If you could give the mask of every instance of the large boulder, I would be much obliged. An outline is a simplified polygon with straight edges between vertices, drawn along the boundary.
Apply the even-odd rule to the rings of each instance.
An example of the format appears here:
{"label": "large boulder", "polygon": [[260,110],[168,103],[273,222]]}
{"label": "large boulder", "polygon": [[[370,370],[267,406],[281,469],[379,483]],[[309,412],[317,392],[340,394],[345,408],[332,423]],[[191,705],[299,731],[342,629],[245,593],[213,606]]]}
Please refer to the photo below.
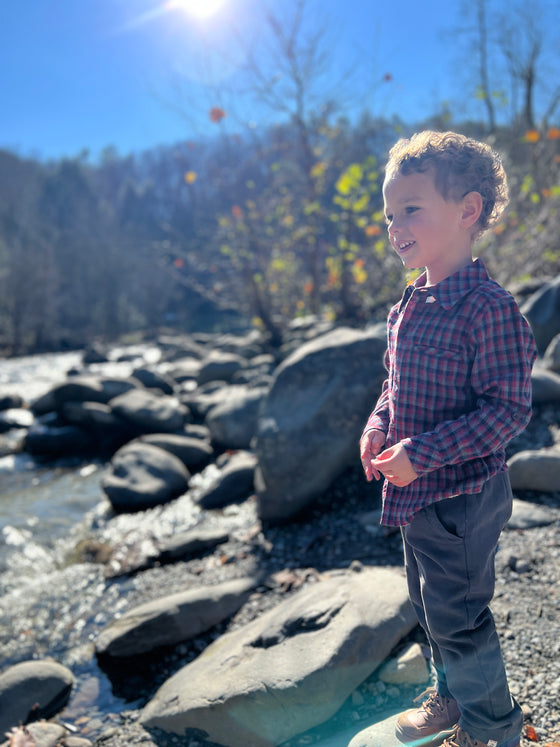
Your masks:
{"label": "large boulder", "polygon": [[57,662],[44,660],[34,660],[20,663],[10,667],[0,675],[0,734],[7,732],[10,728],[22,723],[43,718],[50,718],[61,710],[67,702],[74,683],[74,678],[70,670]]}
{"label": "large boulder", "polygon": [[267,389],[261,388],[251,388],[243,386],[224,387],[222,400],[208,411],[205,422],[210,431],[212,442],[218,447],[228,449],[249,449],[256,432],[258,416],[261,404],[267,393]]}
{"label": "large boulder", "polygon": [[531,376],[532,390],[532,400],[533,404],[540,404],[550,402],[560,402],[560,375],[539,365],[535,365]]}
{"label": "large boulder", "polygon": [[553,447],[536,450],[524,450],[513,455],[508,461],[509,478],[513,490],[526,490],[546,492],[557,492],[560,488],[560,447]]}
{"label": "large boulder", "polygon": [[256,465],[256,456],[250,452],[240,451],[232,455],[227,461],[225,465],[208,484],[204,486],[196,498],[197,502],[205,509],[215,509],[246,500],[254,492],[254,477]]}
{"label": "large boulder", "polygon": [[333,331],[302,346],[284,361],[276,370],[272,386],[262,406],[259,418],[255,448],[258,460],[256,479],[260,518],[273,522],[286,519],[297,513],[325,490],[348,466],[359,461],[359,436],[380,392],[384,376],[383,357],[386,347],[386,325],[377,325],[364,331],[342,328]]}
{"label": "large boulder", "polygon": [[235,374],[243,368],[245,361],[242,357],[233,353],[224,352],[217,350],[213,350],[202,360],[198,376],[198,382],[199,386],[211,381],[217,380],[230,382]]}
{"label": "large boulder", "polygon": [[116,511],[135,511],[147,509],[167,502],[178,496],[187,490],[190,474],[181,460],[169,452],[154,445],[133,441],[124,446],[116,452],[102,480],[102,488]]}
{"label": "large boulder", "polygon": [[71,376],[65,381],[47,392],[32,403],[31,408],[36,415],[42,415],[54,411],[59,411],[67,402],[95,402],[107,404],[114,397],[141,386],[140,382],[132,377],[126,378],[115,378],[91,375]]}
{"label": "large boulder", "polygon": [[109,404],[113,412],[120,418],[132,427],[136,428],[139,433],[172,432],[180,430],[189,417],[188,409],[175,398],[167,395],[158,395],[145,389],[134,389],[112,399]]}
{"label": "large boulder", "polygon": [[560,276],[546,283],[526,301],[521,305],[521,310],[530,324],[534,334],[538,349],[543,356],[549,344],[556,335],[560,333]]}
{"label": "large boulder", "polygon": [[23,448],[31,455],[38,458],[52,459],[72,456],[91,454],[98,447],[92,434],[82,428],[71,425],[51,425],[47,423],[35,422],[28,431],[23,442]]}
{"label": "large boulder", "polygon": [[166,681],[142,712],[141,723],[183,736],[191,730],[206,732],[210,741],[234,747],[272,747],[330,718],[354,689],[382,664],[393,648],[417,623],[408,596],[404,575],[396,569],[374,568],[357,573],[339,573],[310,585],[245,626],[222,636],[205,650],[203,654]]}
{"label": "large boulder", "polygon": [[139,437],[139,441],[159,447],[173,454],[181,460],[190,471],[196,471],[200,470],[210,462],[214,456],[214,450],[208,441],[203,439],[187,435],[154,433]]}

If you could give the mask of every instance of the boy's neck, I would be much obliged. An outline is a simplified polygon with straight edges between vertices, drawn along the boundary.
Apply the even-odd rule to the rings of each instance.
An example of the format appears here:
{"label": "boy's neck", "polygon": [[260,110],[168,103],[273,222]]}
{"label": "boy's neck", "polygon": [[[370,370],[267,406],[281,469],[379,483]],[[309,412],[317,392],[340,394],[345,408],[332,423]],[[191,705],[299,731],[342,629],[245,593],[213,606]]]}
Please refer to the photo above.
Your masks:
{"label": "boy's neck", "polygon": [[448,266],[438,267],[433,268],[426,267],[426,280],[425,287],[432,287],[438,284],[458,271],[470,265],[473,260],[472,253],[468,253],[470,255],[462,257],[456,262]]}

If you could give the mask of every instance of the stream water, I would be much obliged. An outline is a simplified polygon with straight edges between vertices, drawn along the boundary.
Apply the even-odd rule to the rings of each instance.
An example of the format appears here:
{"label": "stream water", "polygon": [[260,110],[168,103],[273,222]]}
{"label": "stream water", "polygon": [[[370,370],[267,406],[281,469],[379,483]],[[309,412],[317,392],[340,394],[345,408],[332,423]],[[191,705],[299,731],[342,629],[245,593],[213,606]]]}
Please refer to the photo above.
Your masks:
{"label": "stream water", "polygon": [[[82,537],[91,536],[92,530],[108,526],[109,505],[100,487],[100,478],[104,465],[100,463],[62,462],[46,466],[37,463],[25,453],[0,456],[0,671],[20,661],[51,657],[72,669],[77,681],[71,701],[61,716],[66,723],[77,723],[82,734],[91,738],[101,732],[122,711],[135,706],[112,693],[111,683],[97,665],[92,642],[97,631],[124,608],[126,598],[134,586],[134,580],[126,579],[108,587],[100,566],[90,563],[76,562],[75,547]],[[0,397],[10,394],[18,394],[30,402],[64,379],[69,369],[81,365],[81,356],[77,352],[0,360]],[[109,364],[103,372],[113,375],[129,375],[131,364]],[[22,434],[11,431],[8,438],[21,438]],[[117,531],[128,531],[122,524]]]}

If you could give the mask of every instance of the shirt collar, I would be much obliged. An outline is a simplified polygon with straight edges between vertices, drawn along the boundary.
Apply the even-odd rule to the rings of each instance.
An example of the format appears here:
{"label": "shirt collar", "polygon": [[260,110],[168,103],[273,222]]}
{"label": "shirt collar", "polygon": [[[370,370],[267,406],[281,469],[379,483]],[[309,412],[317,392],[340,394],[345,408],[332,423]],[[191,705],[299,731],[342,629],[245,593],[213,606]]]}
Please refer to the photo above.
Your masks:
{"label": "shirt collar", "polygon": [[[482,282],[489,280],[488,272],[482,260],[477,258],[468,265],[460,269],[436,285],[429,288],[430,293],[444,309],[449,309],[475,287]],[[425,272],[406,288],[400,307],[401,311],[414,290],[424,288],[426,280]]]}

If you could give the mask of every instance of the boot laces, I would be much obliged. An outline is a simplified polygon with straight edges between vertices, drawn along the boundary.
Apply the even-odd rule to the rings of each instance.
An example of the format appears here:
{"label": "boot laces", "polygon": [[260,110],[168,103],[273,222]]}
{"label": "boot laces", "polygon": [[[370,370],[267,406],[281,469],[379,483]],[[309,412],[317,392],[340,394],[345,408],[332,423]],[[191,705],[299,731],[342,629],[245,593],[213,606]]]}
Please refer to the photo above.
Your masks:
{"label": "boot laces", "polygon": [[433,717],[437,716],[437,712],[441,712],[445,709],[443,696],[439,695],[436,690],[432,688],[429,688],[415,698],[414,702],[418,702],[427,695],[429,695],[422,706],[422,710],[424,710],[428,716]]}
{"label": "boot laces", "polygon": [[486,747],[485,744],[469,736],[470,735],[459,726],[457,726],[454,731],[443,743],[440,747]]}

